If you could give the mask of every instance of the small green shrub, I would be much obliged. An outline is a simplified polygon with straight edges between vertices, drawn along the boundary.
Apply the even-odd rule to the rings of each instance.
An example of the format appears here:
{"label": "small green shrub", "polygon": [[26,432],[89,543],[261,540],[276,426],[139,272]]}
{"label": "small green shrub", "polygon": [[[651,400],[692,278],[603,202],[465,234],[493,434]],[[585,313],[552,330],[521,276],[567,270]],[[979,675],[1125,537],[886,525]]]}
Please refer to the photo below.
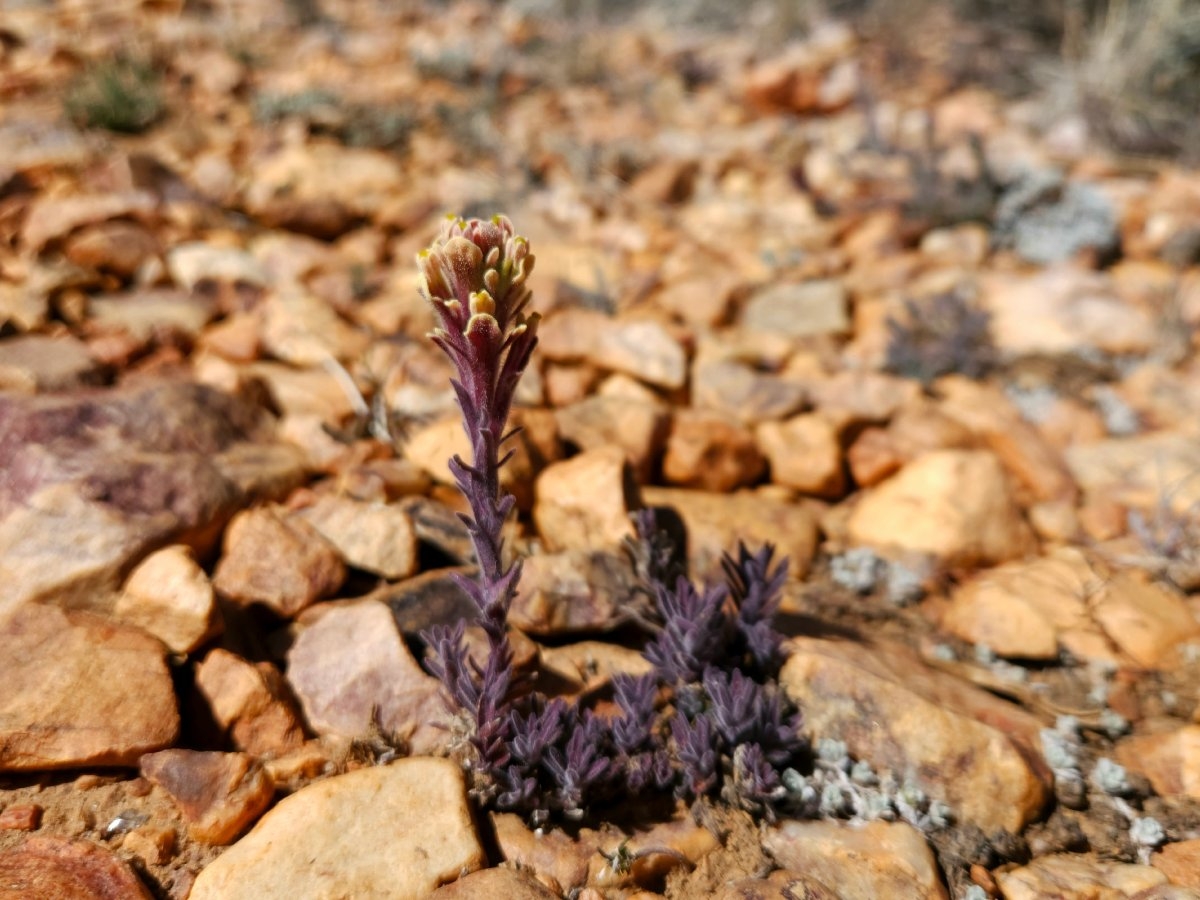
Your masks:
{"label": "small green shrub", "polygon": [[162,94],[159,74],[148,62],[126,56],[92,63],[81,73],[67,91],[64,102],[66,112],[73,121],[84,127],[105,129],[114,132],[135,134],[145,131],[162,117],[166,109]]}

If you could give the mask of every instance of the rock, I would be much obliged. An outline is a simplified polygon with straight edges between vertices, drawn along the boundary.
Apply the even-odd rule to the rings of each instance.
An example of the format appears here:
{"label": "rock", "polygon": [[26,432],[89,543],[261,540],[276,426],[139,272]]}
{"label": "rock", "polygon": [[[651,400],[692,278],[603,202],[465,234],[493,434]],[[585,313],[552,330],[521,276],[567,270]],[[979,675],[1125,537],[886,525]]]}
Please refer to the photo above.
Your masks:
{"label": "rock", "polygon": [[439,680],[425,673],[402,639],[389,608],[376,600],[332,604],[314,609],[288,653],[287,678],[301,704],[308,724],[318,733],[360,738],[370,729],[375,715],[382,730],[408,741],[414,754],[428,753],[444,747],[451,736],[447,725],[449,717]]}
{"label": "rock", "polygon": [[15,803],[6,806],[0,816],[0,830],[15,831],[34,831],[39,828],[42,820],[43,807],[33,803]]}
{"label": "rock", "polygon": [[1136,665],[1146,668],[1155,668],[1171,648],[1200,634],[1200,625],[1181,596],[1153,581],[1143,572],[1130,571],[1119,573],[1108,580],[1100,595],[1089,597],[1091,615],[1117,647],[1130,657]]}
{"label": "rock", "polygon": [[0,624],[0,681],[6,688],[0,695],[0,771],[32,770],[95,766],[131,766],[144,753],[170,746],[178,735],[179,721],[173,686],[162,644],[140,630],[115,624],[86,612],[65,612],[51,606],[30,605],[19,609]]}
{"label": "rock", "polygon": [[418,565],[416,532],[408,515],[401,508],[381,503],[366,503],[338,496],[320,497],[313,505],[298,510],[298,516],[311,525],[334,546],[348,565],[391,579],[401,579],[415,574]]}
{"label": "rock", "polygon": [[1005,475],[995,457],[988,452],[947,450],[928,453],[908,464],[897,475],[865,493],[851,513],[847,526],[852,543],[933,554],[947,564],[963,566],[993,564],[1020,557],[1034,548],[1034,538],[1013,500]]}
{"label": "rock", "polygon": [[767,830],[764,837],[764,846],[780,867],[798,872],[837,889],[839,900],[872,900],[883,897],[925,898],[929,900],[948,900],[949,895],[942,883],[934,856],[923,835],[910,825],[903,823],[870,822],[859,827],[837,822],[814,822],[786,821]]}
{"label": "rock", "polygon": [[778,869],[764,878],[746,877],[724,882],[713,896],[713,900],[791,900],[796,897],[801,897],[805,900],[841,900],[841,894],[823,884],[814,876],[782,869]]}
{"label": "rock", "polygon": [[32,251],[39,252],[50,242],[66,236],[76,229],[88,225],[127,216],[149,217],[157,206],[157,200],[151,193],[143,191],[115,191],[110,193],[56,197],[48,193],[42,195],[31,204],[25,218],[21,236],[23,244]]}
{"label": "rock", "polygon": [[243,367],[239,371],[245,378],[259,380],[264,384],[275,407],[285,416],[315,415],[331,427],[340,427],[354,415],[356,401],[351,399],[343,383],[326,367],[298,368],[272,361],[259,361]]}
{"label": "rock", "polygon": [[73,234],[66,240],[63,250],[64,256],[73,263],[83,268],[110,273],[121,278],[132,278],[147,261],[156,257],[160,251],[159,243],[152,232],[143,226],[132,222],[118,220],[100,223],[83,228]]}
{"label": "rock", "polygon": [[753,550],[769,542],[776,545],[778,558],[789,557],[789,578],[802,578],[807,572],[817,547],[817,520],[810,508],[749,492],[722,495],[677,489],[647,488],[642,491],[645,506],[666,511],[658,515],[677,516],[686,529],[688,564],[692,576],[700,579],[719,577],[721,556],[727,552],[736,552],[738,541],[744,541]]}
{"label": "rock", "polygon": [[1101,351],[1116,354],[1142,354],[1150,352],[1158,341],[1155,322],[1147,311],[1124,302],[1115,293],[1110,278],[1103,274],[1069,266],[1042,269],[1033,274],[997,272],[980,276],[980,304],[991,314],[990,331],[997,347],[1002,353],[1016,355],[1076,355]]}
{"label": "rock", "polygon": [[510,864],[531,872],[560,895],[579,890],[587,883],[590,859],[594,856],[599,835],[590,828],[581,828],[576,835],[560,829],[529,829],[521,817],[514,814],[492,812],[490,819],[501,858]]}
{"label": "rock", "polygon": [[168,270],[174,282],[189,293],[201,282],[223,282],[233,284],[239,283],[261,288],[269,285],[266,269],[249,253],[239,248],[216,246],[201,242],[185,242],[173,246],[167,253]]}
{"label": "rock", "polygon": [[151,900],[152,896],[127,864],[108,851],[88,841],[72,841],[50,836],[34,836],[0,854],[0,900]]}
{"label": "rock", "polygon": [[239,513],[229,525],[224,538],[222,555],[214,573],[213,585],[222,595],[241,604],[261,603],[280,616],[290,618],[314,602],[335,592],[345,579],[345,568],[335,548],[314,528],[303,520],[269,508],[256,508]]}
{"label": "rock", "polygon": [[623,540],[635,534],[629,514],[640,506],[638,490],[624,452],[617,447],[609,446],[580,454],[570,459],[550,465],[538,476],[533,516],[540,534],[550,550],[588,550],[619,546]]}
{"label": "rock", "polygon": [[846,370],[827,376],[806,381],[806,390],[817,410],[826,414],[832,421],[845,420],[848,426],[875,424],[886,422],[902,410],[917,403],[921,397],[921,386],[911,379],[871,371]]}
{"label": "rock", "polygon": [[256,757],[280,755],[299,748],[304,743],[304,731],[281,675],[269,662],[253,664],[222,648],[214,648],[195,668],[196,688],[206,702],[213,721],[234,746]]}
{"label": "rock", "polygon": [[1186,517],[1200,505],[1200,479],[1193,477],[1200,468],[1200,443],[1193,434],[1181,430],[1156,432],[1144,435],[1112,439],[1070,447],[1065,454],[1067,464],[1075,479],[1086,494],[1104,498],[1127,507],[1151,510],[1164,503],[1171,512]]}
{"label": "rock", "polygon": [[165,791],[181,810],[191,838],[203,843],[221,845],[229,844],[266,810],[273,798],[274,786],[271,780],[249,755],[241,753],[206,752],[182,749],[172,749],[144,755],[139,764],[142,775]]}
{"label": "rock", "polygon": [[160,335],[180,334],[192,339],[198,337],[215,312],[213,303],[205,298],[174,289],[146,289],[118,295],[93,298],[89,304],[89,325],[94,325],[99,331],[118,330],[125,332],[140,343],[148,343]]}
{"label": "rock", "polygon": [[1099,859],[1093,856],[1073,854],[1055,854],[1035,859],[1026,866],[995,873],[995,878],[1005,900],[1038,900],[1049,897],[1065,900],[1089,900],[1100,897],[1125,898],[1143,895],[1139,893],[1166,884],[1166,876],[1152,867]]}
{"label": "rock", "polygon": [[561,895],[549,890],[532,877],[517,870],[506,868],[490,868],[469,874],[448,885],[443,886],[429,895],[430,900],[494,900],[499,897],[508,900],[555,900]]}
{"label": "rock", "polygon": [[846,489],[846,480],[837,430],[832,423],[819,414],[802,414],[780,422],[764,422],[755,429],[755,436],[758,444],[770,462],[771,479],[774,483],[793,488],[803,493],[829,498],[838,498]]}
{"label": "rock", "polygon": [[1164,797],[1188,797],[1200,800],[1200,726],[1188,725],[1172,731],[1127,737],[1116,745],[1116,760],[1130,770],[1148,778],[1158,794]]}
{"label": "rock", "polygon": [[1200,839],[1195,838],[1167,844],[1151,858],[1151,864],[1166,876],[1172,884],[1192,888],[1200,889]]}
{"label": "rock", "polygon": [[898,471],[906,460],[900,454],[899,449],[886,429],[875,427],[865,428],[847,449],[846,457],[849,470],[854,483],[860,487],[871,487],[881,482]]}
{"label": "rock", "polygon": [[[684,866],[690,871],[704,857],[720,847],[720,842],[713,832],[692,820],[690,816],[684,815],[644,828],[638,828],[627,835],[605,835],[591,859],[589,882],[598,888],[609,888],[628,883],[648,889],[663,883],[671,872]],[[615,871],[610,857],[622,846],[633,854],[634,859],[627,872]]]}
{"label": "rock", "polygon": [[783,418],[800,410],[806,402],[808,394],[804,385],[796,380],[758,371],[746,364],[732,360],[698,360],[692,368],[692,398],[694,406],[727,415],[746,425],[752,425],[759,421]]}
{"label": "rock", "polygon": [[660,403],[641,403],[623,398],[592,396],[555,410],[559,434],[566,441],[585,451],[599,449],[607,445],[615,445],[624,450],[639,484],[649,483],[661,454],[671,422],[669,411]]}
{"label": "rock", "polygon": [[471,577],[477,572],[473,567],[463,566],[430,570],[395,584],[383,585],[368,597],[388,605],[402,634],[415,637],[431,626],[440,624],[451,625],[461,620],[471,621],[478,613],[474,604],[455,580],[456,575]]}
{"label": "rock", "polygon": [[113,609],[113,616],[120,621],[140,627],[162,640],[174,653],[187,654],[220,632],[222,626],[212,587],[207,576],[195,561],[189,548],[181,545],[173,545],[154,552],[140,563],[129,576]]}
{"label": "rock", "polygon": [[663,463],[663,477],[667,482],[678,486],[723,493],[751,484],[758,480],[765,470],[766,462],[751,433],[732,417],[704,410],[680,409],[674,414]]}
{"label": "rock", "polygon": [[790,697],[804,710],[806,726],[814,734],[844,740],[852,758],[866,760],[878,771],[890,770],[902,779],[910,777],[931,797],[947,803],[959,821],[980,826],[987,833],[999,828],[1018,831],[1039,815],[1050,794],[1051,774],[1034,748],[1042,722],[1018,707],[954,677],[929,669],[908,651],[895,645],[867,645],[802,637],[791,642],[791,654],[781,672],[780,681]]}
{"label": "rock", "polygon": [[998,241],[1013,248],[1025,261],[1041,266],[1065,262],[1085,250],[1104,257],[1116,250],[1120,243],[1115,211],[1106,194],[1095,186],[1084,182],[1066,181],[1057,173],[1045,170],[1027,173],[1006,189],[996,206],[994,233]]}
{"label": "rock", "polygon": [[420,900],[437,888],[483,866],[485,857],[474,830],[463,777],[456,763],[446,759],[406,758],[389,765],[361,769],[314,783],[285,798],[259,821],[255,828],[200,873],[188,900],[292,900],[297,897],[342,896],[363,900]]}
{"label": "rock", "polygon": [[81,341],[68,335],[54,337],[37,334],[26,334],[0,340],[0,389],[32,394],[40,392],[60,391],[89,384],[99,383],[103,374],[102,368]]}
{"label": "rock", "polygon": [[654,668],[639,651],[606,642],[582,640],[559,646],[543,646],[540,650],[540,669],[562,679],[577,693],[590,693],[598,690],[610,683],[613,676],[621,673],[638,676],[650,673]]}
{"label": "rock", "polygon": [[785,335],[790,338],[797,338],[828,334],[839,335],[847,333],[850,328],[846,288],[837,280],[817,280],[798,284],[786,283],[772,283],[754,292],[746,303],[740,318],[742,327],[754,331]]}
{"label": "rock", "polygon": [[510,613],[510,624],[533,636],[552,636],[611,629],[619,622],[619,609],[627,600],[634,576],[625,557],[612,552],[573,549],[557,553],[532,555],[524,559],[520,583]]}
{"label": "rock", "polygon": [[1074,500],[1077,493],[1076,485],[1061,456],[1020,413],[1000,390],[960,376],[951,376],[938,381],[937,388],[943,399],[939,406],[940,410],[973,432],[990,449],[1012,477],[1037,501]]}
{"label": "rock", "polygon": [[262,347],[274,358],[296,366],[319,366],[330,360],[352,360],[362,355],[370,342],[369,336],[342,319],[327,302],[297,287],[289,287],[270,293],[260,308],[263,316],[261,333]]}
{"label": "rock", "polygon": [[687,374],[687,361],[683,347],[661,324],[648,320],[617,320],[598,312],[578,307],[572,307],[548,317],[539,326],[539,351],[549,360],[563,362],[583,360],[603,369],[627,374],[653,385],[669,389],[683,387]]}

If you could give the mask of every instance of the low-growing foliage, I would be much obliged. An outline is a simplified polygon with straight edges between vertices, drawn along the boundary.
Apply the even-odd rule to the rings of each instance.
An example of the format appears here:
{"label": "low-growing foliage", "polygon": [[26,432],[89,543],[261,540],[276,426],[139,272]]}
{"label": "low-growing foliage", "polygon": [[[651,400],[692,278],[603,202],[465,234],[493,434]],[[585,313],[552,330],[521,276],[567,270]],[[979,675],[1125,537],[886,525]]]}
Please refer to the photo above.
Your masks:
{"label": "low-growing foliage", "polygon": [[67,90],[64,101],[65,110],[71,119],[82,126],[99,128],[122,133],[141,133],[160,119],[166,108],[162,95],[159,75],[150,63],[120,54],[113,59],[92,63],[84,70]]}

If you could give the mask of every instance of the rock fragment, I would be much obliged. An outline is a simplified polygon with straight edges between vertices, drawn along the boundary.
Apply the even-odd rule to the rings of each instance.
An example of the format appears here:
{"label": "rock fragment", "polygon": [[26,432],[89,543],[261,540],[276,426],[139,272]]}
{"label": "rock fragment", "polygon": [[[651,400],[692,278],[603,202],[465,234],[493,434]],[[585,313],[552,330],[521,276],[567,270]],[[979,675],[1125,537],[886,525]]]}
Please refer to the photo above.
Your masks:
{"label": "rock fragment", "polygon": [[0,900],[130,900],[151,900],[152,896],[126,863],[108,851],[88,841],[72,841],[50,836],[35,836],[0,854]]}
{"label": "rock fragment", "polygon": [[232,842],[269,806],[275,790],[272,781],[248,754],[171,749],[144,755],[139,765],[142,774],[169,794],[183,814],[191,838],[204,843],[222,845]]}

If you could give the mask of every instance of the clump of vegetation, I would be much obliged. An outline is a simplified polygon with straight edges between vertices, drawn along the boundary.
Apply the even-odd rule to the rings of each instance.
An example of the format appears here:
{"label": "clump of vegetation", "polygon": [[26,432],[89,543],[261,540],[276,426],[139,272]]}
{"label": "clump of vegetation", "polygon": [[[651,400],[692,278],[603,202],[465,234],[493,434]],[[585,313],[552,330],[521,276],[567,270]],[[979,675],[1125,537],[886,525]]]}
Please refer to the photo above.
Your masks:
{"label": "clump of vegetation", "polygon": [[119,55],[113,58],[89,64],[68,89],[63,103],[69,118],[81,126],[131,134],[141,133],[158,121],[166,111],[159,74],[149,62],[126,55]]}
{"label": "clump of vegetation", "polygon": [[475,604],[488,647],[486,660],[473,659],[466,644],[464,622],[432,629],[424,635],[430,650],[430,668],[442,681],[463,727],[462,743],[475,797],[493,808],[521,813],[537,826],[557,817],[577,821],[597,806],[652,789],[691,799],[713,796],[769,817],[787,794],[779,773],[798,763],[806,748],[799,734],[800,718],[776,684],[782,639],[771,626],[781,595],[787,564],[772,565],[772,548],[725,557],[725,582],[699,590],[683,575],[664,581],[670,571],[652,515],[638,515],[646,591],[655,601],[645,655],[655,669],[642,677],[619,675],[612,682],[618,714],[604,718],[593,710],[533,693],[515,671],[507,621],[522,564],[505,560],[500,534],[515,498],[500,491],[499,471],[508,455],[501,452],[514,390],[535,346],[538,316],[524,313],[530,297],[525,282],[535,259],[506,218],[489,221],[452,219],[430,249],[420,256],[424,292],[440,320],[432,338],[456,366],[454,387],[474,453],[471,464],[456,456],[449,466],[472,512],[463,516],[476,551],[479,575],[458,581]]}
{"label": "clump of vegetation", "polygon": [[294,93],[279,93],[263,92],[256,95],[251,106],[255,122],[270,125],[291,118],[303,121],[311,133],[330,135],[345,146],[384,149],[400,149],[406,146],[413,127],[412,116],[400,108],[376,105],[349,103],[331,91],[316,88]]}
{"label": "clump of vegetation", "polygon": [[990,330],[990,314],[967,300],[958,292],[952,291],[935,295],[922,301],[906,300],[902,317],[888,317],[887,324],[889,335],[886,351],[885,368],[892,373],[916,379],[926,384],[943,375],[956,373],[977,379],[982,377],[994,366],[996,356]]}

